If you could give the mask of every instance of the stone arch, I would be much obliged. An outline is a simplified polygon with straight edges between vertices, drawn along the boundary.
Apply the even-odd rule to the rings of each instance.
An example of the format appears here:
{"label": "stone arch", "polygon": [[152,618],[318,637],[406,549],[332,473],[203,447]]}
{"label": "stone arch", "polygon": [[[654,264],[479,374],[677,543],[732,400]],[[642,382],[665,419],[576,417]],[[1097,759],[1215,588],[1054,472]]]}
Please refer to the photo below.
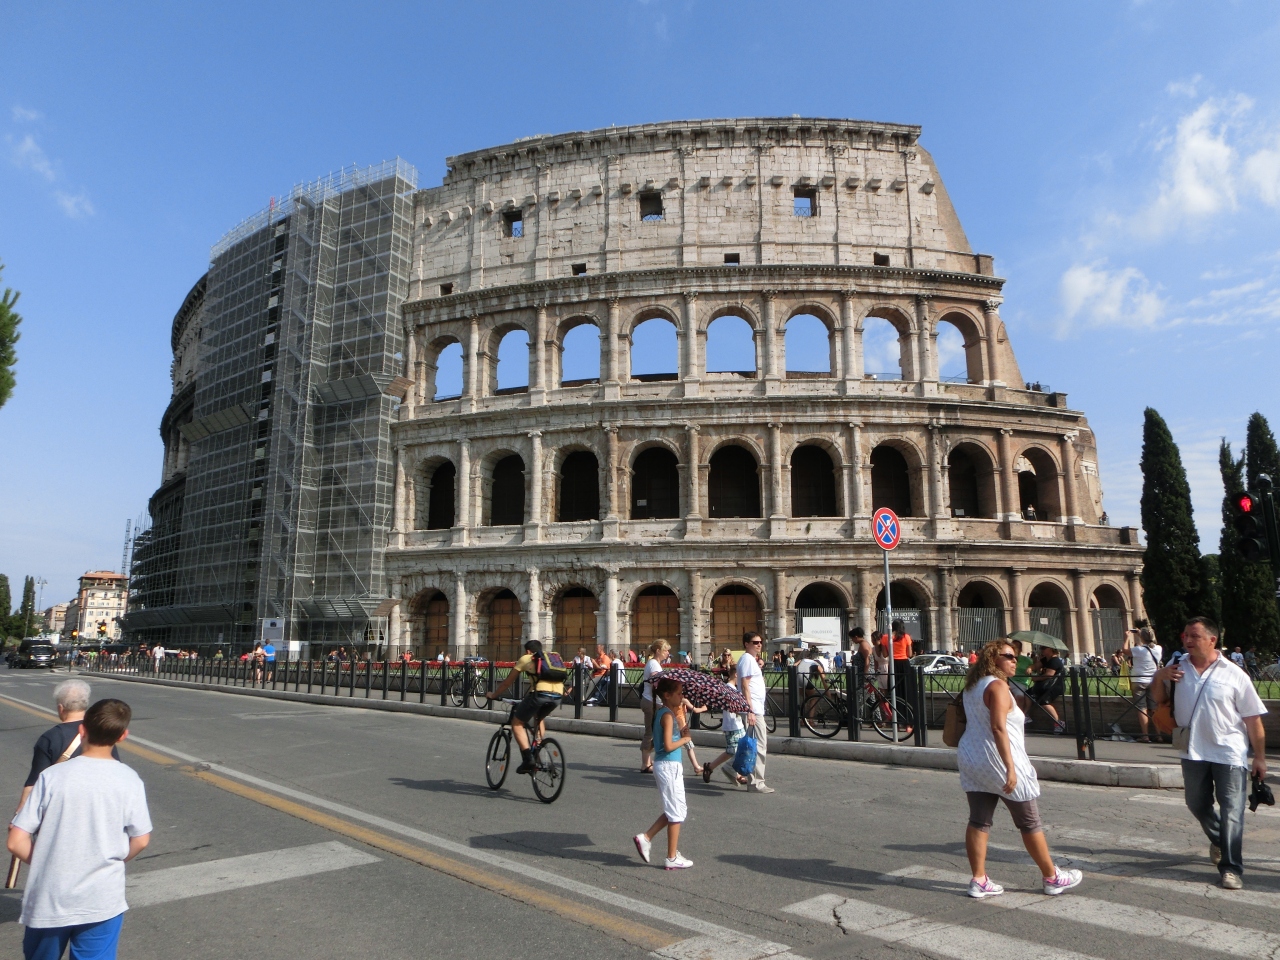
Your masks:
{"label": "stone arch", "polygon": [[989,578],[980,576],[967,579],[956,591],[951,610],[956,621],[956,628],[953,632],[962,651],[978,650],[986,643],[1003,638],[1007,634],[1005,610],[1008,606],[1004,591],[1000,585]]}
{"label": "stone arch", "polygon": [[418,469],[417,484],[415,529],[437,530],[451,528],[458,525],[456,514],[456,496],[458,480],[456,468],[452,460],[444,457],[430,457]]}
{"label": "stone arch", "polygon": [[806,305],[792,312],[786,321],[783,330],[784,370],[788,378],[801,379],[834,375],[837,368],[836,341],[835,332],[838,326],[828,312],[821,307]]}
{"label": "stone arch", "polygon": [[743,634],[748,631],[764,632],[764,594],[757,584],[745,579],[735,578],[716,585],[710,595],[710,641],[713,650],[719,648],[742,649]]}
{"label": "stone arch", "polygon": [[525,325],[517,322],[506,322],[496,326],[482,338],[483,363],[487,369],[486,384],[486,394],[492,396],[527,392],[532,379],[531,367],[533,362],[534,350],[533,336]]}
{"label": "stone arch", "polygon": [[835,517],[840,515],[836,462],[826,444],[808,442],[797,445],[792,451],[789,459],[791,510],[792,517]]}
{"label": "stone arch", "polygon": [[556,472],[556,503],[554,516],[557,522],[580,522],[600,519],[601,489],[602,474],[596,453],[589,449],[579,447],[557,452],[558,466]]}
{"label": "stone arch", "polygon": [[459,337],[449,334],[438,337],[425,347],[422,352],[424,379],[422,386],[422,395],[430,401],[441,401],[455,399],[463,394],[466,381],[465,350]]}
{"label": "stone arch", "polygon": [[851,596],[842,584],[832,579],[810,579],[801,581],[801,585],[792,591],[787,601],[786,610],[794,613],[794,628],[797,633],[803,632],[803,619],[806,614],[812,615],[834,616],[838,614],[842,622],[841,627],[842,646],[846,645],[842,639],[846,636],[848,624],[847,615],[853,604]]}
{"label": "stone arch", "polygon": [[491,587],[479,593],[476,599],[477,623],[479,639],[478,654],[492,661],[513,661],[522,655],[522,649],[525,633],[525,611],[520,597],[511,588]]}
{"label": "stone arch", "polygon": [[[956,308],[949,308],[933,322],[932,339],[938,378],[943,381],[982,384],[987,378],[985,373],[986,359],[984,327],[982,323],[966,311]],[[960,355],[953,359],[964,368],[964,375],[952,371],[949,375],[947,360],[940,342],[944,332],[944,325],[959,334],[960,341],[959,345]]]}
{"label": "stone arch", "polygon": [[491,526],[524,524],[526,516],[525,487],[525,465],[521,455],[509,450],[498,450],[485,457],[482,469],[482,525]]}
{"label": "stone arch", "polygon": [[700,352],[704,358],[702,374],[709,375],[736,376],[753,379],[759,376],[761,339],[758,323],[744,311],[729,307],[723,307],[707,317],[705,326],[700,328],[699,335],[703,342]]}
{"label": "stone arch", "polygon": [[441,650],[447,650],[450,644],[450,604],[446,594],[435,587],[427,587],[415,594],[406,605],[411,651],[416,658],[423,659],[433,656]]}
{"label": "stone arch", "polygon": [[901,517],[922,517],[926,515],[924,496],[924,462],[920,451],[906,438],[886,438],[879,441],[869,455],[872,495],[872,511],[887,506]]}
{"label": "stone arch", "polygon": [[1073,636],[1071,610],[1070,587],[1054,578],[1044,578],[1032,582],[1027,594],[1027,616],[1029,629],[1043,632],[1062,639],[1078,650]]}
{"label": "stone arch", "polygon": [[626,335],[629,379],[648,382],[677,380],[680,376],[681,349],[680,324],[664,310],[640,312]]}
{"label": "stone arch", "polygon": [[758,457],[747,444],[734,440],[728,440],[716,446],[709,458],[707,506],[709,519],[758,518],[762,516],[761,502],[761,480]]}
{"label": "stone arch", "polygon": [[965,580],[955,588],[953,607],[997,607],[1002,608],[1008,606],[1008,600],[1005,589],[994,579],[984,576],[974,576]]}
{"label": "stone arch", "polygon": [[678,452],[664,441],[651,441],[634,449],[629,466],[629,517],[634,520],[651,519],[672,519],[681,516],[681,488]]}
{"label": "stone arch", "polygon": [[1023,448],[1013,461],[1017,475],[1020,513],[1023,519],[1061,522],[1063,516],[1061,492],[1061,473],[1055,454],[1039,444],[1033,444]]}
{"label": "stone arch", "polygon": [[[908,314],[892,304],[874,304],[865,312],[856,329],[857,353],[862,358],[863,376],[869,379],[876,378],[906,380],[916,379],[913,342],[914,323]],[[896,357],[898,368],[896,372],[892,369],[893,351],[885,344],[880,344],[874,334],[874,325],[868,322],[880,319],[888,323],[896,335],[897,344]],[[877,345],[884,347],[888,352],[882,354],[877,349]],[[869,325],[873,331],[873,336],[868,337]],[[881,365],[885,370],[876,369]]]}
{"label": "stone arch", "polygon": [[589,588],[580,584],[573,584],[560,590],[552,602],[554,626],[554,646],[563,656],[572,657],[580,646],[590,654],[594,654],[598,633],[598,615],[600,604],[596,594]]}
{"label": "stone arch", "polygon": [[[893,606],[893,619],[902,619],[908,632],[915,642],[916,652],[923,652],[930,640],[929,609],[933,604],[933,595],[931,587],[916,576],[895,577],[891,582],[890,598]],[[888,631],[892,625],[885,608],[884,588],[882,584],[877,591],[875,603],[877,629]]]}
{"label": "stone arch", "polygon": [[[548,373],[548,382],[557,386],[578,386],[597,382],[601,379],[603,337],[599,320],[593,315],[575,315],[562,321],[557,325],[552,342],[554,349],[549,353],[553,368]],[[596,335],[591,339],[591,330]]]}
{"label": "stone arch", "polygon": [[966,518],[992,519],[998,517],[998,500],[999,474],[995,459],[988,448],[980,442],[965,439],[953,444],[947,456],[949,501],[953,517]]}
{"label": "stone arch", "polygon": [[631,646],[642,654],[650,644],[660,639],[666,640],[674,651],[679,648],[682,634],[682,622],[679,595],[671,585],[663,582],[653,582],[637,587],[631,603]]}
{"label": "stone arch", "polygon": [[1113,583],[1104,580],[1095,586],[1089,597],[1090,617],[1095,649],[1104,656],[1109,656],[1124,645],[1130,620],[1125,590]]}

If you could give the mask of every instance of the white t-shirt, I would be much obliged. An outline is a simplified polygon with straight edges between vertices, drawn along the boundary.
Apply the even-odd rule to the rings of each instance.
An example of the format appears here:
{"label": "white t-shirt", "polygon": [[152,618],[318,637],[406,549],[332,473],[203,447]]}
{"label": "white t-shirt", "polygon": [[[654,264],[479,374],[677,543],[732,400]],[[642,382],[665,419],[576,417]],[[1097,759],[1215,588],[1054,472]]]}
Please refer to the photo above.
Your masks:
{"label": "white t-shirt", "polygon": [[20,924],[31,927],[59,927],[96,923],[116,917],[127,909],[125,894],[125,863],[131,838],[152,832],[143,782],[135,771],[117,760],[80,757],[47,768],[39,777],[26,804],[12,820],[13,826],[37,836],[23,900]]}
{"label": "white t-shirt", "polygon": [[820,665],[819,661],[811,658],[804,658],[796,664],[798,677],[798,683],[802,690],[805,685],[813,682],[813,668]]}
{"label": "white t-shirt", "polygon": [[764,716],[765,693],[763,676],[760,668],[753,655],[744,652],[737,662],[737,674],[738,688],[751,704],[753,712],[758,716]]}
{"label": "white t-shirt", "polygon": [[1230,654],[1230,658],[1234,663],[1243,668],[1245,664],[1243,653],[1238,651],[1234,651]]}
{"label": "white t-shirt", "polygon": [[1132,661],[1130,669],[1130,680],[1141,682],[1149,682],[1159,668],[1158,652],[1141,644],[1136,644],[1131,651]]}
{"label": "white t-shirt", "polygon": [[[1186,759],[1245,767],[1249,766],[1248,755],[1249,744],[1244,718],[1266,714],[1267,710],[1246,673],[1228,659],[1220,656],[1202,672],[1198,674],[1188,657],[1183,657],[1178,665],[1185,676],[1176,686],[1174,705],[1175,722],[1180,726],[1191,726],[1188,750],[1180,756]],[[1197,695],[1201,703],[1196,708]]]}
{"label": "white t-shirt", "polygon": [[652,683],[650,682],[653,676],[661,672],[662,666],[660,662],[651,657],[647,662],[644,669],[643,676],[642,691],[641,695],[644,700],[650,701],[654,700]]}
{"label": "white t-shirt", "polygon": [[[739,717],[736,713],[725,711],[722,715],[722,729],[727,732],[743,731],[743,725]],[[737,689],[734,684],[726,682],[726,687],[736,693]]]}
{"label": "white t-shirt", "polygon": [[152,653],[153,657],[158,660],[163,659],[166,654],[165,647],[158,645],[153,648]]}

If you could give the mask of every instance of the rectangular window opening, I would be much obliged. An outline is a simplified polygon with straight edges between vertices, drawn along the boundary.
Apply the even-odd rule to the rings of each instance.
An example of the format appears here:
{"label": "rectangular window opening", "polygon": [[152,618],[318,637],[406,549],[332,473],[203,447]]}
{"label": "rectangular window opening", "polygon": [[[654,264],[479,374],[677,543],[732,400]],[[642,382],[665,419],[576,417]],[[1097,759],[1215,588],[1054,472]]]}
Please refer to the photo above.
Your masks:
{"label": "rectangular window opening", "polygon": [[873,254],[873,265],[878,266],[890,266],[890,255],[877,252]]}
{"label": "rectangular window opening", "polygon": [[724,265],[740,265],[740,254],[736,253],[726,253],[724,256]]}
{"label": "rectangular window opening", "polygon": [[643,221],[659,221],[664,219],[663,208],[663,199],[660,193],[654,191],[639,193],[640,214]]}
{"label": "rectangular window opening", "polygon": [[503,230],[503,236],[510,238],[523,238],[523,211],[519,209],[505,211],[502,216]]}
{"label": "rectangular window opening", "polygon": [[453,293],[454,283],[441,283],[439,286],[441,296],[451,295]]}
{"label": "rectangular window opening", "polygon": [[796,187],[793,191],[793,214],[798,217],[812,217],[817,215],[817,193],[816,189],[801,187]]}
{"label": "rectangular window opening", "polygon": [[587,263],[576,263],[571,265],[572,275],[577,276],[581,276],[587,273]]}

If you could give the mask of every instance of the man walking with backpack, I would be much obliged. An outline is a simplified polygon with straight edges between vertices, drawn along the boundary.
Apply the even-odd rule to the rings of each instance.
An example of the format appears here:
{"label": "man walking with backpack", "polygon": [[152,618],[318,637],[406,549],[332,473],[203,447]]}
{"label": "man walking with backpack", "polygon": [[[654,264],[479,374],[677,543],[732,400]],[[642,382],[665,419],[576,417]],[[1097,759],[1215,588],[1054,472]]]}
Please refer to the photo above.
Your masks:
{"label": "man walking with backpack", "polygon": [[529,674],[533,684],[532,688],[515,709],[512,731],[520,751],[522,762],[515,772],[519,774],[529,773],[532,768],[532,751],[525,725],[537,724],[539,740],[546,734],[542,722],[562,701],[567,670],[550,666],[539,641],[529,640],[524,645],[525,655],[517,661],[498,689],[487,694],[487,700],[500,699],[512,685],[521,673]]}

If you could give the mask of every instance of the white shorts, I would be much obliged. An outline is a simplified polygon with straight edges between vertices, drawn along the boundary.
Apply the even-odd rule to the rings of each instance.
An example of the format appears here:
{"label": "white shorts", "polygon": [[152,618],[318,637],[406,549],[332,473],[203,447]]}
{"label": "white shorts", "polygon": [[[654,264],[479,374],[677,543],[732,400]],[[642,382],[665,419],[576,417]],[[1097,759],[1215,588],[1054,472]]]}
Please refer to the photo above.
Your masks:
{"label": "white shorts", "polygon": [[684,784],[684,773],[682,761],[659,761],[654,763],[654,777],[662,800],[663,812],[670,823],[683,823],[687,814]]}

